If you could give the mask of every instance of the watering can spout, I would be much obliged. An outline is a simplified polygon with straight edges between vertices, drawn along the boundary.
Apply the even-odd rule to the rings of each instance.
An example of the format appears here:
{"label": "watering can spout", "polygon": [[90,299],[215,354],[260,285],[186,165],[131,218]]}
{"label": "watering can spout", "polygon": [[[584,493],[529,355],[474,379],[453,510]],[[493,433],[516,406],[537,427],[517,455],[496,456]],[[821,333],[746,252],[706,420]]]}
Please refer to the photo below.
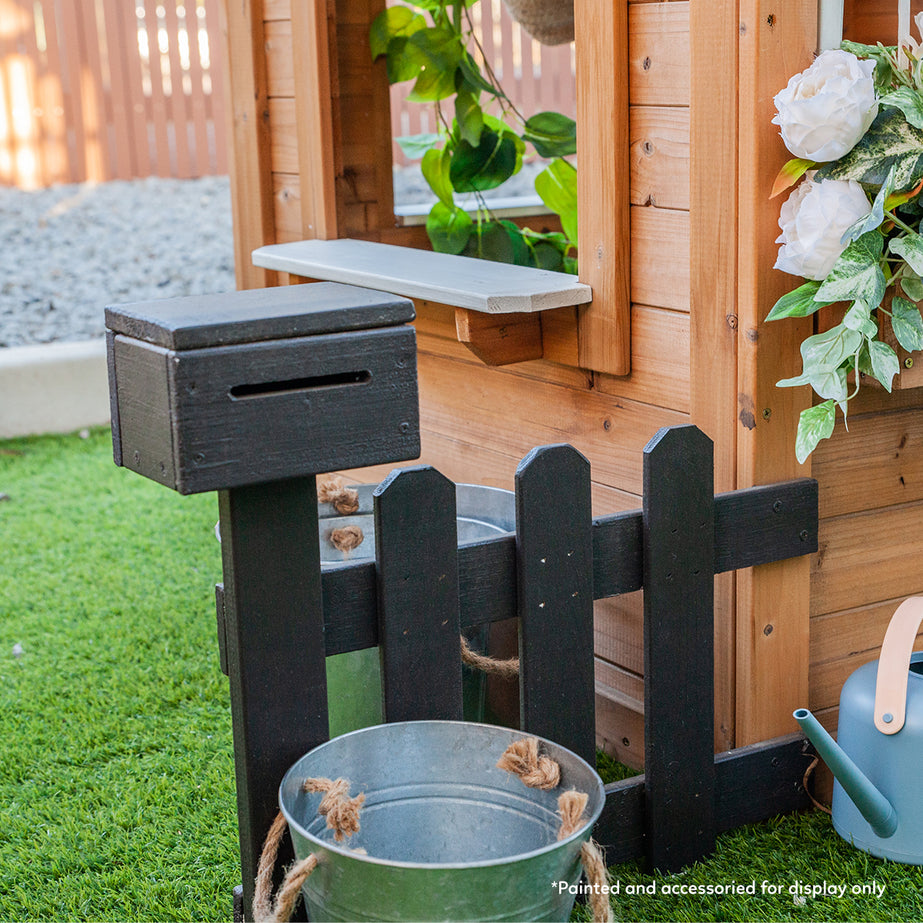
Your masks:
{"label": "watering can spout", "polygon": [[800,708],[793,713],[794,718],[842,787],[876,834],[883,839],[893,835],[897,829],[898,817],[892,805],[838,745],[808,709]]}

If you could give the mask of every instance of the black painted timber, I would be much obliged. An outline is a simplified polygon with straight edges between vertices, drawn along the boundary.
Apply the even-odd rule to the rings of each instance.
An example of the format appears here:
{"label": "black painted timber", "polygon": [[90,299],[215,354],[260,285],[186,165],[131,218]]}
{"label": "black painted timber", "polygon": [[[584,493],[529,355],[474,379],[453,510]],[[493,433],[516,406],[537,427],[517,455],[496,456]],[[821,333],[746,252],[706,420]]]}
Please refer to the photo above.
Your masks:
{"label": "black painted timber", "polygon": [[[230,678],[240,841],[245,908],[252,907],[254,881],[262,842],[278,810],[277,793],[282,776],[297,759],[328,738],[328,721],[316,486],[314,476],[222,491],[219,495],[227,653]],[[292,857],[287,841],[280,856],[279,869]]]}
{"label": "black painted timber", "polygon": [[572,446],[560,445],[532,450],[516,471],[516,521],[517,577],[520,624],[520,696],[522,729],[562,744],[592,764],[595,760],[595,715],[592,569],[593,555],[589,461]]}
{"label": "black painted timber", "polygon": [[392,473],[374,492],[374,507],[378,585],[378,633],[382,670],[384,720],[401,721],[431,719],[462,720],[462,675],[458,605],[457,539],[455,485],[432,467],[415,467]]}
{"label": "black painted timber", "polygon": [[[778,738],[719,754],[715,759],[714,812],[717,832],[724,832],[746,824],[762,822],[772,817],[809,807],[809,798],[800,782],[813,754],[807,742],[797,734]],[[645,853],[645,775],[641,775],[606,785],[606,803],[594,829],[594,837],[604,849],[607,864],[615,864],[643,857]]]}
{"label": "black painted timber", "polygon": [[644,450],[643,540],[646,847],[649,868],[666,872],[675,871],[712,852],[715,840],[714,801],[714,641],[713,604],[714,548],[713,448],[711,441],[693,425],[663,428]]}
{"label": "black painted timber", "polygon": [[413,320],[415,316],[412,302],[400,297],[349,285],[326,282],[237,292],[172,298],[110,306],[105,311],[107,328],[113,332],[172,350],[187,350],[400,325]]}

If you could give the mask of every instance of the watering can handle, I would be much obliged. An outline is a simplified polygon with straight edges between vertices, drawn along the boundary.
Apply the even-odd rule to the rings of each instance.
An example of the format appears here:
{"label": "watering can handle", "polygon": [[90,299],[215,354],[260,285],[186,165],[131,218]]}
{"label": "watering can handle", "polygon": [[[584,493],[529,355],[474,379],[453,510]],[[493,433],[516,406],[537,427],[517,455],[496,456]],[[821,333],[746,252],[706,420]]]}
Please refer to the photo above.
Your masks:
{"label": "watering can handle", "polygon": [[874,722],[877,729],[884,734],[892,735],[901,730],[905,722],[908,677],[911,655],[915,639],[923,618],[923,597],[911,597],[900,604],[891,619],[882,645],[878,665],[874,713]]}

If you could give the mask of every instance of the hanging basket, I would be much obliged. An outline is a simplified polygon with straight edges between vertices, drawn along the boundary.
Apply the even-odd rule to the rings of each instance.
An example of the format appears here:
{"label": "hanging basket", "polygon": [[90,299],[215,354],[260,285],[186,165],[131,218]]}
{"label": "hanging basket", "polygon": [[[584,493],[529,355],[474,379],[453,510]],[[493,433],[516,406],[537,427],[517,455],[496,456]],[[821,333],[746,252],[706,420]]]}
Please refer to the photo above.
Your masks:
{"label": "hanging basket", "polygon": [[573,0],[503,0],[509,13],[530,36],[544,45],[559,45],[574,41],[574,7]]}

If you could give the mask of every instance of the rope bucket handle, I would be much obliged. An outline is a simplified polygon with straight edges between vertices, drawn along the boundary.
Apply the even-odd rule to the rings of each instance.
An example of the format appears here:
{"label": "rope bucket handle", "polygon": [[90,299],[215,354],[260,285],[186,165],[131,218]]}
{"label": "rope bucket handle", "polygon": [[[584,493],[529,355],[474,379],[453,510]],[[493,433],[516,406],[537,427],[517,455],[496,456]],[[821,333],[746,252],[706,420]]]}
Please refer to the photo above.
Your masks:
{"label": "rope bucket handle", "polygon": [[[261,853],[254,890],[253,915],[254,923],[287,923],[295,907],[303,884],[319,864],[313,853],[292,865],[286,873],[274,900],[272,896],[272,880],[280,843],[288,823],[281,810],[272,824]],[[364,793],[352,798],[348,794],[351,784],[345,779],[308,778],[301,785],[305,792],[325,792],[317,811],[327,819],[327,827],[334,830],[334,838],[338,843],[360,830],[360,811],[365,799]],[[549,757],[540,754],[537,738],[522,738],[509,745],[496,765],[501,769],[519,777],[525,785],[551,791],[560,785],[560,765]],[[591,838],[581,846],[581,862],[590,885],[590,900],[594,923],[613,923],[612,911],[607,895],[608,873],[600,846]],[[588,794],[572,790],[563,792],[558,798],[558,812],[561,820],[557,840],[565,839],[585,826],[584,811],[588,801]]]}

